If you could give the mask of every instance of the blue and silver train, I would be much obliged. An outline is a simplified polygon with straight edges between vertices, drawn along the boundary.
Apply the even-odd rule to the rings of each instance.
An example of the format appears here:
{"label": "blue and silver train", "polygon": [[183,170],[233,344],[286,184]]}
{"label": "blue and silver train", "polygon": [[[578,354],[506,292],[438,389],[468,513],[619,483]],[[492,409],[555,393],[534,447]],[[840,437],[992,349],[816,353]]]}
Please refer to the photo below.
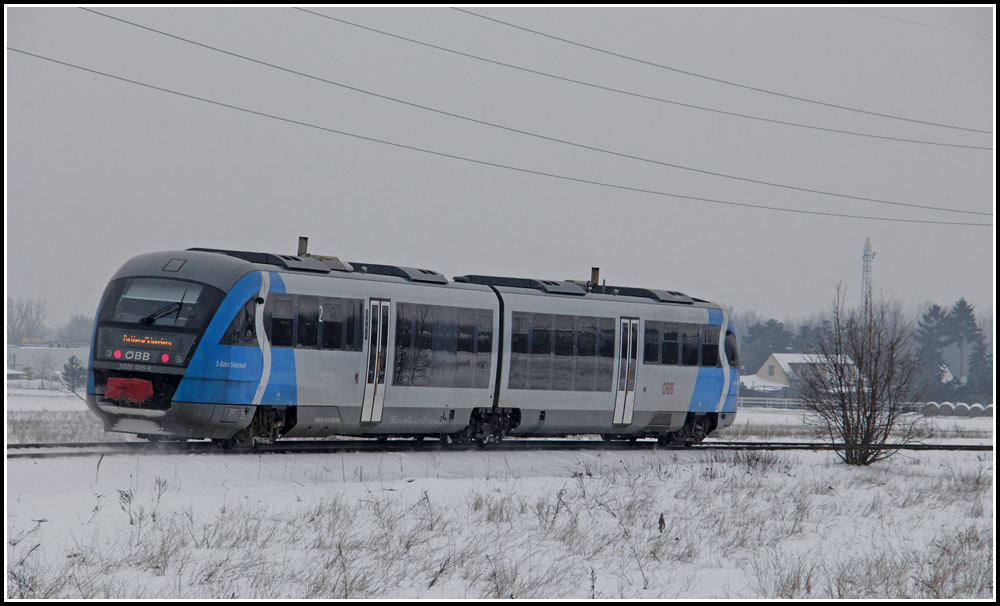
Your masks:
{"label": "blue and silver train", "polygon": [[136,434],[151,440],[209,439],[236,448],[278,439],[334,436],[436,438],[445,443],[475,441],[481,445],[510,436],[556,436],[598,434],[609,440],[654,437],[664,444],[691,444],[734,422],[738,387],[737,336],[725,310],[679,292],[598,284],[596,273],[587,283],[476,275],[447,278],[434,271],[309,255],[301,247],[298,255],[203,249],[145,254],[131,259],[116,273],[103,294],[92,340],[87,403],[109,431]]}

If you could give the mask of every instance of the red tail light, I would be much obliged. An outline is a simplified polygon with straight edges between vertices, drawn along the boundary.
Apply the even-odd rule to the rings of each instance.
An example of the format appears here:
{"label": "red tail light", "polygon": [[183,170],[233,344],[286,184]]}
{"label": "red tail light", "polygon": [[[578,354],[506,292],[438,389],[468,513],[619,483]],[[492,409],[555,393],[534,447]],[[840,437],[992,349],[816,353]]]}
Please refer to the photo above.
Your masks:
{"label": "red tail light", "polygon": [[125,399],[134,402],[142,402],[153,396],[153,386],[150,381],[142,379],[120,378],[110,378],[108,381],[105,394],[105,398],[115,400]]}

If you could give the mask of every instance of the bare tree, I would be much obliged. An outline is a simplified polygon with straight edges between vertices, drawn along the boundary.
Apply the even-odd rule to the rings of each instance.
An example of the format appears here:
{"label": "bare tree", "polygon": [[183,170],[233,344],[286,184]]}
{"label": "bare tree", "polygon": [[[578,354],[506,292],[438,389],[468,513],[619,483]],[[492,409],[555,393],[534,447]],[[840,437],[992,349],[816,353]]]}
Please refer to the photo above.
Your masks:
{"label": "bare tree", "polygon": [[902,312],[902,306],[883,297],[875,300],[869,295],[861,309],[846,309],[844,289],[839,284],[831,308],[829,323],[811,336],[811,346],[817,356],[814,364],[805,365],[798,375],[798,390],[806,408],[813,413],[813,423],[820,434],[835,442],[843,442],[845,450],[837,451],[843,462],[854,465],[867,465],[891,457],[897,450],[883,448],[884,444],[914,442],[917,437],[916,425],[919,420],[914,403],[920,396],[918,379],[920,366],[913,342],[914,323]]}
{"label": "bare tree", "polygon": [[55,356],[49,351],[43,351],[35,356],[34,363],[35,368],[38,370],[41,381],[41,388],[46,389],[45,382],[47,378],[52,378],[55,367]]}
{"label": "bare tree", "polygon": [[94,324],[94,318],[82,315],[75,315],[70,317],[69,321],[58,330],[58,340],[65,343],[82,343],[89,342],[91,338]]}
{"label": "bare tree", "polygon": [[46,301],[20,298],[15,301],[11,298],[7,299],[7,343],[20,344],[22,339],[41,338],[44,334],[44,322],[48,314]]}

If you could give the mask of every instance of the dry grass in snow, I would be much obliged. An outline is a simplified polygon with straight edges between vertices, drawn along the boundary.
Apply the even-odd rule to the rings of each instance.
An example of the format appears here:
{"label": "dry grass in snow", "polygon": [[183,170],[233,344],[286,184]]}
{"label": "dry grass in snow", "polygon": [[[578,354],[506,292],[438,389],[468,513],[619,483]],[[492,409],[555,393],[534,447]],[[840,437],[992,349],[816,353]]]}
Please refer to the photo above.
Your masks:
{"label": "dry grass in snow", "polygon": [[8,465],[7,598],[737,598],[990,598],[993,594],[993,454],[922,453],[861,469],[845,467],[824,453],[654,451],[642,453],[415,453],[395,455],[125,456],[93,460],[12,461]]}

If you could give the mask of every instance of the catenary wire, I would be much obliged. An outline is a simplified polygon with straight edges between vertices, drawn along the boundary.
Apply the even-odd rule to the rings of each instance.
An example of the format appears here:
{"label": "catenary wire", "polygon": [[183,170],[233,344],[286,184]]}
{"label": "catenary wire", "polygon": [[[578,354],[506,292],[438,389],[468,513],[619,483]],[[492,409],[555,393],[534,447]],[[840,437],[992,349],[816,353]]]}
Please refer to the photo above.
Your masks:
{"label": "catenary wire", "polygon": [[784,208],[699,197],[595,181],[485,161],[374,138],[245,108],[133,80],[7,46],[7,50],[46,61],[124,82],[213,105],[296,125],[367,141],[441,157],[529,174],[602,187],[666,197],[739,207],[812,215],[905,223],[983,227],[992,227],[991,223],[952,222],[868,216]]}
{"label": "catenary wire", "polygon": [[970,149],[993,150],[989,147],[956,144],[892,137],[816,126],[767,118],[690,104],[574,79],[498,61],[443,47],[398,35],[298,7],[292,7],[299,11],[361,29],[476,60],[549,78],[611,92],[692,109],[782,125],[833,133],[918,144]]}
{"label": "catenary wire", "polygon": [[841,7],[839,8],[853,12],[886,19],[932,28],[941,29],[964,34],[993,38],[993,34],[986,34],[931,24],[873,13],[848,7]]}
{"label": "catenary wire", "polygon": [[666,70],[723,84],[794,100],[880,117],[952,129],[988,134],[992,134],[992,131],[976,129],[920,120],[854,108],[792,95],[746,85],[672,67],[591,46],[482,15],[461,8],[451,7],[455,10],[473,16],[527,32],[598,52]]}
{"label": "catenary wire", "polygon": [[185,38],[86,8],[80,7],[85,11],[142,29],[210,50],[286,72],[393,102],[482,125],[562,144],[638,161],[719,177],[792,190],[868,202],[929,210],[986,216],[992,216],[992,213],[954,209],[891,201],[805,188],[688,167],[618,152],[517,129],[414,103],[358,88],[287,68]]}

